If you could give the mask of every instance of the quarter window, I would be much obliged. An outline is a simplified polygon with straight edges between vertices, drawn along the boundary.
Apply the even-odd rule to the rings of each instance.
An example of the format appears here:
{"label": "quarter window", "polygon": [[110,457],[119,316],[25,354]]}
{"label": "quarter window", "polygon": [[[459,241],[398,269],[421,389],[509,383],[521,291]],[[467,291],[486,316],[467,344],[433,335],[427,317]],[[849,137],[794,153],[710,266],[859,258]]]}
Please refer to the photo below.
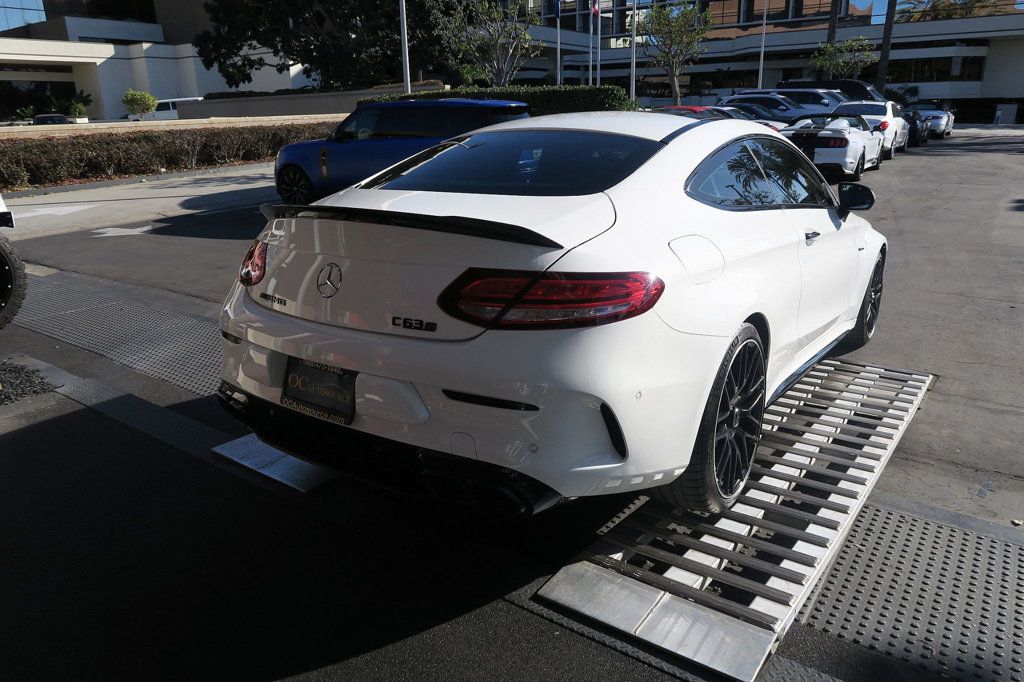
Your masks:
{"label": "quarter window", "polygon": [[799,152],[783,142],[765,138],[748,141],[767,178],[775,202],[784,205],[815,206],[832,207],[831,196],[825,188],[824,180],[813,166]]}
{"label": "quarter window", "polygon": [[759,207],[772,205],[774,199],[772,189],[766,180],[757,161],[743,142],[737,142],[720,150],[701,163],[689,185],[690,194],[703,201],[719,207]]}

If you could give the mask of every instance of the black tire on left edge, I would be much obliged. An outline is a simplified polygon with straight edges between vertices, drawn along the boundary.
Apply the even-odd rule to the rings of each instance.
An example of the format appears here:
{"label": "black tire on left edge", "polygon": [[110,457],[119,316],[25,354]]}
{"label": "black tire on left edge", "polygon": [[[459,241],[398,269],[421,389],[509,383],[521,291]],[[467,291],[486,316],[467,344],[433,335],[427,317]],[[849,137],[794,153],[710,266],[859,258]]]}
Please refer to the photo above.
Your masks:
{"label": "black tire on left edge", "polygon": [[731,507],[742,492],[748,478],[760,436],[765,403],[765,361],[762,341],[754,326],[744,323],[730,345],[716,375],[701,421],[689,464],[681,475],[669,483],[650,491],[652,498],[674,506],[694,511],[718,513]]}
{"label": "black tire on left edge", "polygon": [[25,296],[26,286],[26,277],[23,264],[15,251],[11,242],[0,236],[0,328],[5,327],[17,313],[21,306]]}
{"label": "black tire on left edge", "polygon": [[841,353],[850,352],[865,346],[872,337],[875,331],[881,303],[884,280],[884,254],[879,254],[865,293],[855,326],[847,335],[837,349]]}

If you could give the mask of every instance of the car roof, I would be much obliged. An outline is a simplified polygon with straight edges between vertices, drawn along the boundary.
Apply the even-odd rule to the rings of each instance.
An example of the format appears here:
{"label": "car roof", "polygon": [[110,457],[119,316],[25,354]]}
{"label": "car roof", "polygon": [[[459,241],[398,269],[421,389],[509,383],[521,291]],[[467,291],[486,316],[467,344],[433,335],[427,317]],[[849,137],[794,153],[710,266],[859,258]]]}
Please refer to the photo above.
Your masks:
{"label": "car roof", "polygon": [[488,127],[486,131],[503,130],[576,130],[626,135],[660,141],[687,125],[700,122],[698,120],[673,114],[650,112],[604,111],[600,112],[585,112],[549,115],[526,118],[501,123]]}
{"label": "car roof", "polygon": [[426,99],[411,99],[383,102],[371,102],[360,104],[357,108],[398,107],[402,108],[409,107],[492,107],[527,107],[526,103],[518,101],[494,99],[449,98],[434,99],[424,98]]}
{"label": "car roof", "polygon": [[860,105],[864,104],[881,105],[885,105],[889,102],[886,101],[870,100],[850,100],[837,105],[837,108],[849,105]]}

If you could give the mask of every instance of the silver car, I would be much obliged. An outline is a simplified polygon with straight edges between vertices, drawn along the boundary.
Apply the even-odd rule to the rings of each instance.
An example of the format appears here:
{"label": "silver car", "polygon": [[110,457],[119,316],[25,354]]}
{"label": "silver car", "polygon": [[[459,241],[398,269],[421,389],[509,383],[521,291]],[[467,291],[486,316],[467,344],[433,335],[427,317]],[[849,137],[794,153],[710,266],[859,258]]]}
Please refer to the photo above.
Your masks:
{"label": "silver car", "polygon": [[952,111],[947,111],[930,104],[919,103],[908,105],[907,109],[918,111],[928,124],[929,128],[929,133],[931,137],[937,137],[950,136],[953,130],[955,117]]}

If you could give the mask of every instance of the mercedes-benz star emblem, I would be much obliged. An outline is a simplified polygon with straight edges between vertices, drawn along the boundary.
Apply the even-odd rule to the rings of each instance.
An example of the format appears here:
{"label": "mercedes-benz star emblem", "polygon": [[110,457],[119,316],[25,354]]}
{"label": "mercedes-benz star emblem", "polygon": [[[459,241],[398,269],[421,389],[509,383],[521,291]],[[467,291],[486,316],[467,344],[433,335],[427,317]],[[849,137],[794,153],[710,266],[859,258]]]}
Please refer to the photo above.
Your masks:
{"label": "mercedes-benz star emblem", "polygon": [[317,288],[321,296],[325,298],[332,298],[340,289],[342,278],[342,272],[340,266],[334,263],[330,263],[322,268],[317,277]]}

